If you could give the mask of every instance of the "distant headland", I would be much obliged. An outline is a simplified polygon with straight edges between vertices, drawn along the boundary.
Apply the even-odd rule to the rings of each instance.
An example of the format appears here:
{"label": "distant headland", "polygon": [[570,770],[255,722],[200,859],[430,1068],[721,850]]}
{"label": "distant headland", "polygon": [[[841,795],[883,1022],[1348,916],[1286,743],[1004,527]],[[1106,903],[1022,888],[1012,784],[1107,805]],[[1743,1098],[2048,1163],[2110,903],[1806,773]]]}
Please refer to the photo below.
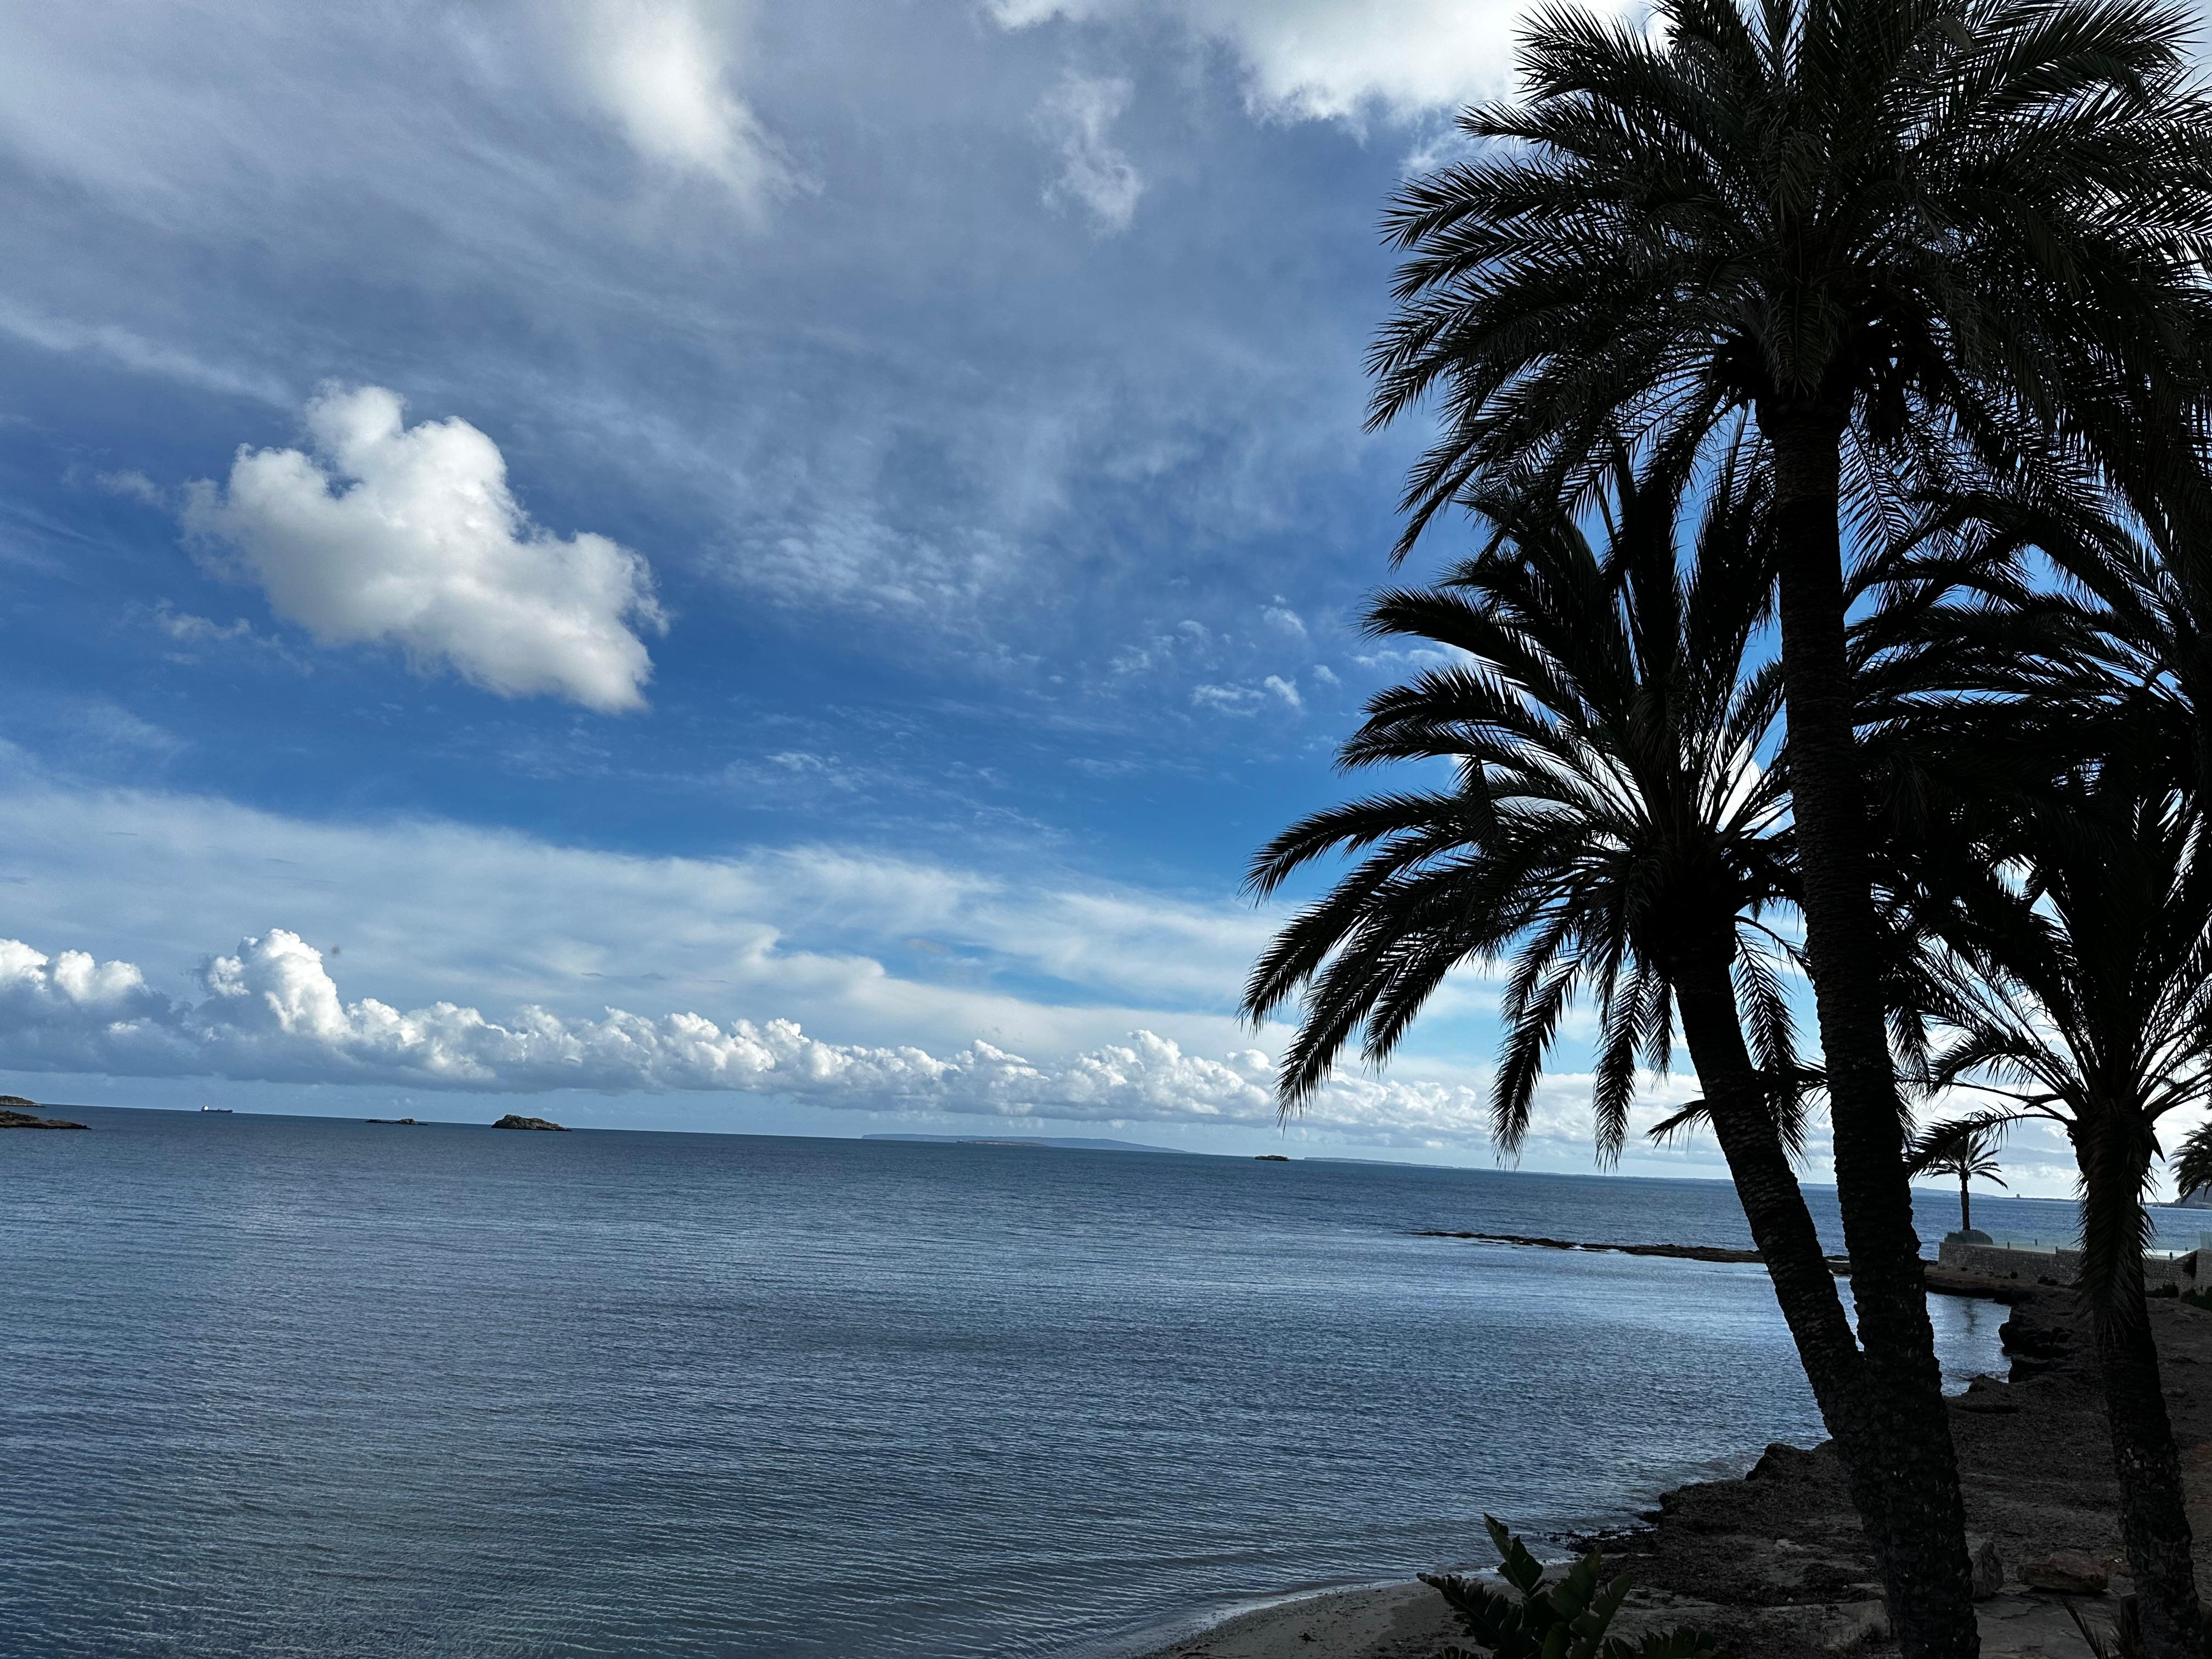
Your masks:
{"label": "distant headland", "polygon": [[22,1097],[0,1096],[0,1128],[64,1129],[84,1129],[88,1126],[70,1121],[34,1115],[33,1111],[21,1109],[37,1109],[37,1103]]}
{"label": "distant headland", "polygon": [[881,1133],[860,1136],[863,1140],[972,1146],[1127,1152],[1174,1153],[1182,1150],[1114,1139],[1055,1137],[1021,1137]]}

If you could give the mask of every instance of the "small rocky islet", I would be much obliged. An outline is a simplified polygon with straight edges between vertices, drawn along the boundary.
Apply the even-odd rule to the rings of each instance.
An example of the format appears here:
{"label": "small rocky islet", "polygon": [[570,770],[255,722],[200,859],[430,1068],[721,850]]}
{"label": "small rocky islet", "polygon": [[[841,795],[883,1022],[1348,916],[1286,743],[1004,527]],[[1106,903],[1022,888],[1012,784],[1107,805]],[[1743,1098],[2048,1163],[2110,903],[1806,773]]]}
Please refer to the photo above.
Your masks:
{"label": "small rocky islet", "polygon": [[[567,1127],[545,1119],[508,1113],[490,1126],[495,1128],[560,1132],[567,1133]],[[410,1116],[396,1119],[371,1118],[362,1121],[368,1124],[393,1127],[422,1127],[421,1121]]]}
{"label": "small rocky islet", "polygon": [[84,1129],[88,1126],[75,1121],[35,1115],[36,1103],[22,1097],[0,1096],[0,1128],[59,1129]]}

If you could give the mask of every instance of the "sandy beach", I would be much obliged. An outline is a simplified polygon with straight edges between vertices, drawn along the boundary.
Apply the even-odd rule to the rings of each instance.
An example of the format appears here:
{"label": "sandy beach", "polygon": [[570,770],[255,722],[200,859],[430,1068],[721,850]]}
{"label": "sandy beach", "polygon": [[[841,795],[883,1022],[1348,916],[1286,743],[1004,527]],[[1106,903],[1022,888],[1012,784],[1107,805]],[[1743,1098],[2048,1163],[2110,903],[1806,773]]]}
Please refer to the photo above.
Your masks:
{"label": "sandy beach", "polygon": [[[1950,1279],[1946,1289],[2013,1301],[2004,1334],[2010,1379],[1979,1379],[1949,1407],[1966,1487],[1971,1543],[1994,1546],[2002,1585],[1978,1604],[1986,1659],[2081,1659],[2087,1650],[2067,1611],[2069,1599],[2094,1625],[2108,1624],[2129,1585],[2120,1550],[2106,1428],[2087,1331],[2066,1290]],[[1644,1528],[1601,1540],[1610,1565],[1637,1581],[1619,1630],[1692,1623],[1712,1632],[1743,1659],[1800,1659],[1809,1653],[1892,1653],[1875,1576],[1832,1450],[1772,1446],[1743,1479],[1688,1486],[1666,1494]],[[1417,1582],[1303,1597],[1249,1613],[1152,1651],[1152,1659],[1433,1659],[1457,1634],[1439,1596]],[[2174,1428],[2183,1449],[2201,1576],[2212,1565],[2212,1314],[2166,1298],[2151,1303]],[[2069,1597],[2049,1587],[2086,1571],[2094,1576]]]}

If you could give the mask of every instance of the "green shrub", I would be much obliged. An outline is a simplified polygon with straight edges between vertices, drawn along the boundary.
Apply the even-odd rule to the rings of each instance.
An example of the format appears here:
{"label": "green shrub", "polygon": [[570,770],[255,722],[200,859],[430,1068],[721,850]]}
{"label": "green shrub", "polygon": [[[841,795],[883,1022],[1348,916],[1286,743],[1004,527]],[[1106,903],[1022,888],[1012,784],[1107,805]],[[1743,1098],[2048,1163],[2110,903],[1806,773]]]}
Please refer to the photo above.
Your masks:
{"label": "green shrub", "polygon": [[2212,1288],[2195,1288],[2179,1291],[2180,1299],[2187,1305],[2201,1309],[2212,1310]]}
{"label": "green shrub", "polygon": [[1513,1594],[1510,1596],[1478,1580],[1455,1575],[1420,1575],[1449,1602],[1477,1649],[1449,1648],[1443,1659],[1732,1659],[1702,1632],[1688,1630],[1646,1634],[1639,1643],[1607,1634],[1631,1583],[1626,1574],[1602,1583],[1602,1557],[1595,1548],[1548,1586],[1544,1582],[1544,1569],[1499,1520],[1486,1516],[1486,1525],[1500,1558],[1499,1574]]}

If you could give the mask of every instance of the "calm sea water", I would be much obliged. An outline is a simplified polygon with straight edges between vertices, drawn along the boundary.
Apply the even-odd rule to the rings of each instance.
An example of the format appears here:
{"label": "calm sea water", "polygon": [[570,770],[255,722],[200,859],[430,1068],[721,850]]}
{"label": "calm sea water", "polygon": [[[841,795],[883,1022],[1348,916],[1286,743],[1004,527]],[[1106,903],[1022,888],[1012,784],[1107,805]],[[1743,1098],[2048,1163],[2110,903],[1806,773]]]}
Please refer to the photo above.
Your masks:
{"label": "calm sea water", "polygon": [[[117,1656],[1112,1656],[1256,1595],[1403,1574],[1478,1556],[1485,1510],[1538,1534],[1620,1522],[1683,1479],[1741,1471],[1766,1443],[1820,1432],[1759,1269],[1411,1238],[1413,1228],[1464,1228],[1615,1241],[1742,1243],[1742,1219],[1726,1186],[1367,1165],[748,1137],[379,1127],[333,1120],[82,1109],[93,1133],[0,1136],[0,1348],[8,1388],[0,1422],[0,1654]],[[2000,1366],[1990,1305],[1936,1299],[1948,1371]],[[2068,1206],[1991,1200],[1985,1226],[2057,1234]]]}

